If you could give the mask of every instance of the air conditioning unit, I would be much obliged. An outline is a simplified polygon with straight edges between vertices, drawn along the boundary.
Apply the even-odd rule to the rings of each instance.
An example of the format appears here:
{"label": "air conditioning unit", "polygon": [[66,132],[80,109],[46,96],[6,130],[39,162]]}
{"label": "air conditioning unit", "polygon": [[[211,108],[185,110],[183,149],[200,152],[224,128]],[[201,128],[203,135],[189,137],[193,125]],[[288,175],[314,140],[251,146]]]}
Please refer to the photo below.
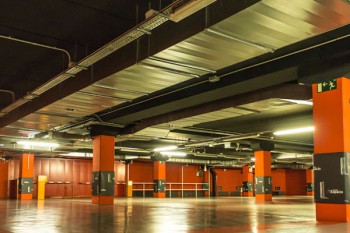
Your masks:
{"label": "air conditioning unit", "polygon": [[217,0],[184,0],[184,1],[173,9],[173,13],[171,13],[169,18],[171,21],[178,22],[205,7],[216,1]]}

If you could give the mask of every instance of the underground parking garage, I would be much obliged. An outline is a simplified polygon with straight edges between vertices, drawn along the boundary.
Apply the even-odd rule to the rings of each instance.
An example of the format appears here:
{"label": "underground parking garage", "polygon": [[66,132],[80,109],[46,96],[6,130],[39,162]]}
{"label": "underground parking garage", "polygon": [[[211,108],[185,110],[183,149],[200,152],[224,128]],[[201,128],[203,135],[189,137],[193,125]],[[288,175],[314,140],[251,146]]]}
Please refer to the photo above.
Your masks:
{"label": "underground parking garage", "polygon": [[18,2],[4,3],[0,11],[0,158],[1,232],[120,232],[277,232],[286,231],[327,232],[347,232],[349,217],[349,181],[348,134],[350,74],[349,54],[350,4],[346,0],[323,1],[251,0],[243,1],[215,0],[99,1],[63,0],[47,3],[37,1],[30,4]]}

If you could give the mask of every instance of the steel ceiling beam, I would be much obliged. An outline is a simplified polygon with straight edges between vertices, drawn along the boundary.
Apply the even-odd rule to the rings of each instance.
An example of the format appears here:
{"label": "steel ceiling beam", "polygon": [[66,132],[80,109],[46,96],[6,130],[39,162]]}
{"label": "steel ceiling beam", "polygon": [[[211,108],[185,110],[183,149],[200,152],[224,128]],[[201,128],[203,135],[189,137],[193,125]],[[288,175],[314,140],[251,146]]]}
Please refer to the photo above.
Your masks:
{"label": "steel ceiling beam", "polygon": [[[119,123],[125,123],[136,122],[145,118],[149,118],[158,115],[164,114],[170,110],[174,111],[225,98],[242,93],[257,90],[290,82],[297,82],[320,71],[314,69],[307,73],[303,72],[305,67],[311,64],[315,64],[314,60],[318,61],[317,64],[324,62],[334,60],[339,66],[346,67],[339,72],[329,72],[328,78],[333,79],[342,74],[350,73],[350,67],[346,66],[350,58],[350,50],[347,45],[350,43],[350,25],[345,26],[326,33],[318,37],[313,37],[278,50],[273,53],[268,53],[223,69],[216,72],[221,77],[220,82],[210,83],[207,76],[197,79],[187,81],[139,99],[130,106],[121,105],[113,109],[101,113],[102,119],[106,121],[112,120]],[[312,82],[318,82],[314,78]]]}
{"label": "steel ceiling beam", "polygon": [[132,132],[134,133],[151,126],[178,120],[184,118],[207,113],[231,107],[236,107],[242,105],[259,101],[273,98],[288,99],[294,99],[307,100],[312,98],[311,86],[292,84],[288,84],[286,85],[282,85],[275,87],[271,87],[256,91],[242,94],[198,105],[170,112],[152,117],[144,119],[132,128],[128,129],[127,132],[122,132],[127,134]]}
{"label": "steel ceiling beam", "polygon": [[129,67],[134,64],[171,46],[182,41],[187,38],[194,35],[242,10],[260,1],[257,0],[235,1],[229,0],[221,0],[210,6],[205,10],[202,10],[178,23],[169,23],[152,31],[152,35],[148,37],[143,37],[136,42],[130,44],[102,59],[87,69],[80,72],[72,78],[66,80],[34,99],[13,110],[1,118],[0,123],[0,128],[8,125],[23,117],[40,109],[56,101],[76,92],[104,78]]}

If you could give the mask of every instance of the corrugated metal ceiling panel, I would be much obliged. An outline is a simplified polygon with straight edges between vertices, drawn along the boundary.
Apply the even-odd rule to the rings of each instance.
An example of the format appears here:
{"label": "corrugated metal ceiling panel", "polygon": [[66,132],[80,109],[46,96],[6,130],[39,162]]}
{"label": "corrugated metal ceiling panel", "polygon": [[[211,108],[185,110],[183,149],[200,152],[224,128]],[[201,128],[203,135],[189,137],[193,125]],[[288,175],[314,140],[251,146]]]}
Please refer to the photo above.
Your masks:
{"label": "corrugated metal ceiling panel", "polygon": [[170,124],[174,128],[184,127],[191,126],[202,123],[207,122],[214,121],[222,119],[230,118],[244,115],[252,113],[251,111],[241,109],[233,108],[227,108],[221,110],[208,113],[195,116],[191,117],[184,118],[179,120],[169,122],[169,123],[159,125],[156,127],[168,127]]}
{"label": "corrugated metal ceiling panel", "polygon": [[[55,114],[69,117],[56,121],[52,119],[53,125],[63,122],[72,121],[71,117],[80,118],[153,92],[157,91],[193,78],[193,75],[202,75],[225,67],[268,52],[270,48],[276,49],[338,27],[350,23],[350,4],[342,0],[264,0],[241,12],[236,14],[206,30],[155,55],[155,57],[170,61],[197,67],[201,69],[190,68],[161,61],[156,61],[151,58],[122,71],[108,77],[81,91],[56,102],[38,111],[42,114]],[[216,120],[235,115],[223,109],[222,113],[213,113],[206,116],[192,117],[178,122],[185,125],[199,123],[208,120]],[[23,126],[27,123],[33,123],[34,129],[42,129],[48,120],[44,117],[32,120],[30,116],[17,122],[17,126]],[[259,106],[243,106],[259,111],[267,108]]]}

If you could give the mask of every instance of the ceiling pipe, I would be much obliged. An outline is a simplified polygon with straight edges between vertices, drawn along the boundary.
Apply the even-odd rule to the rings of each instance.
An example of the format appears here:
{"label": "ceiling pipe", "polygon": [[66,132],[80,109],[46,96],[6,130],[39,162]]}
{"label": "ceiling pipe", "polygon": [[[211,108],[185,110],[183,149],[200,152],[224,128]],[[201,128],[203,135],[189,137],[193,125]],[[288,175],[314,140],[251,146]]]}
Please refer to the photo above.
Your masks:
{"label": "ceiling pipe", "polygon": [[0,92],[7,93],[11,95],[12,99],[12,103],[16,102],[15,101],[15,93],[13,91],[2,89],[0,89]]}
{"label": "ceiling pipe", "polygon": [[209,140],[205,140],[196,142],[191,142],[184,144],[186,148],[187,147],[193,147],[209,145],[213,145],[224,144],[225,142],[229,142],[234,141],[248,139],[257,138],[261,136],[261,133],[250,133],[246,134],[234,135],[224,137],[214,138]]}
{"label": "ceiling pipe", "polygon": [[169,20],[168,16],[170,15],[172,11],[174,6],[180,2],[180,0],[174,2],[165,8],[160,12],[148,18],[143,22],[137,25],[125,33],[113,40],[80,61],[74,64],[71,63],[71,59],[69,53],[63,49],[58,48],[37,43],[28,41],[0,35],[0,38],[6,39],[42,47],[50,49],[54,49],[66,53],[69,59],[69,64],[67,69],[54,77],[47,82],[32,91],[22,98],[4,108],[0,112],[2,116],[10,112],[35,98],[39,96],[50,89],[58,85],[64,81],[74,76],[83,70],[85,70],[92,65],[116,51],[125,46],[135,41],[142,36],[147,34],[146,31],[149,32],[158,27]]}
{"label": "ceiling pipe", "polygon": [[68,61],[68,67],[71,67],[72,65],[71,57],[68,51],[64,49],[60,48],[59,48],[52,46],[47,45],[38,43],[25,40],[21,39],[18,39],[10,36],[6,36],[0,35],[0,38],[5,39],[22,43],[44,48],[58,51],[62,52],[67,55]]}

